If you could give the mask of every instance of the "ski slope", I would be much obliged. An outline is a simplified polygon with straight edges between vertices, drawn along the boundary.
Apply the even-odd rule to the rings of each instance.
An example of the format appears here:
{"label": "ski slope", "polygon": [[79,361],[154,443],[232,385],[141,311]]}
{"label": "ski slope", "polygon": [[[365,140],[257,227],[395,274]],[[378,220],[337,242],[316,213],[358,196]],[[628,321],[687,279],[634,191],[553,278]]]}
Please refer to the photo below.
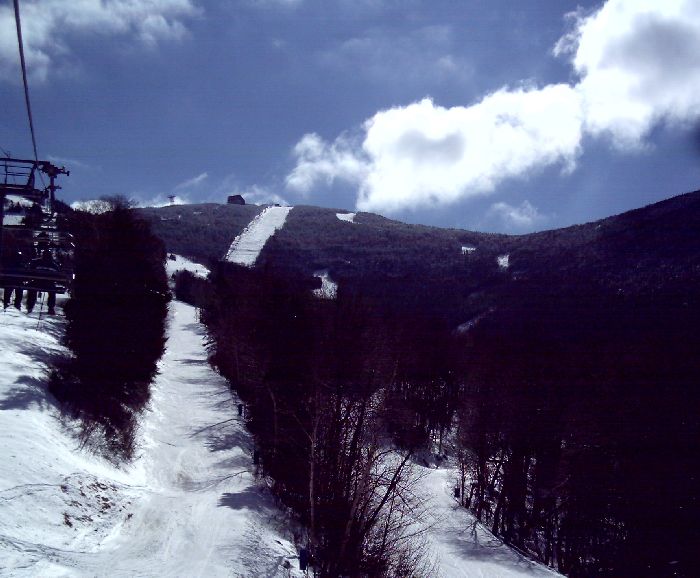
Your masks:
{"label": "ski slope", "polygon": [[504,544],[480,524],[476,522],[475,517],[467,510],[459,505],[453,494],[453,489],[456,485],[456,469],[449,467],[434,468],[417,466],[418,490],[422,499],[428,504],[429,515],[423,522],[429,528],[427,533],[429,548],[437,567],[438,575],[433,578],[554,578],[561,575],[522,556]]}
{"label": "ski slope", "polygon": [[[174,274],[180,271],[189,271],[194,275],[201,278],[206,279],[210,273],[209,269],[205,266],[190,260],[182,256],[175,254],[170,254],[166,262],[166,272],[169,278]],[[170,259],[171,255],[174,259]]]}
{"label": "ski slope", "polygon": [[[252,440],[237,416],[236,401],[223,379],[208,366],[203,330],[192,307],[174,300],[170,306],[168,345],[152,390],[150,407],[141,418],[140,454],[133,464],[120,468],[79,448],[67,424],[63,424],[44,384],[51,356],[67,354],[59,342],[65,325],[62,317],[40,317],[38,310],[30,315],[10,307],[0,315],[0,347],[4,355],[0,370],[0,577],[120,577],[143,576],[266,578],[299,577],[298,558],[284,516],[254,481],[251,463]],[[559,575],[520,556],[495,538],[452,498],[455,474],[454,467],[416,467],[420,497],[428,505],[426,518],[429,553],[436,563],[435,578],[549,578]]]}
{"label": "ski slope", "polygon": [[[283,515],[254,481],[251,464],[251,438],[237,417],[236,404],[224,380],[209,367],[203,341],[203,329],[197,322],[194,308],[176,301],[170,307],[169,341],[152,392],[151,406],[142,419],[140,455],[131,466],[119,468],[82,450],[60,423],[55,406],[43,387],[49,355],[65,353],[59,342],[63,327],[62,317],[44,319],[9,308],[0,319],[0,343],[4,359],[0,372],[0,575],[13,577],[46,576],[106,577],[149,576],[211,577],[300,576],[295,548],[288,538]],[[285,559],[291,563],[291,571],[282,568]]]}
{"label": "ski slope", "polygon": [[273,234],[284,226],[287,216],[293,207],[286,207],[270,206],[256,216],[241,234],[234,239],[225,257],[226,261],[250,267],[254,266],[257,259],[265,244]]}

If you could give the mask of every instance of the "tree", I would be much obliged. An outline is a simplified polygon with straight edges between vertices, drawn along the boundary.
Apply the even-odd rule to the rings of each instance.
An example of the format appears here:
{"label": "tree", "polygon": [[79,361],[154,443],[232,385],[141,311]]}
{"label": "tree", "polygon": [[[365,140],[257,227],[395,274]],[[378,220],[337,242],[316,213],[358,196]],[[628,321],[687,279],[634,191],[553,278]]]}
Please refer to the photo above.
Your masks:
{"label": "tree", "polygon": [[76,240],[75,279],[70,300],[65,308],[68,323],[64,339],[74,356],[55,371],[50,390],[68,411],[83,422],[83,441],[98,444],[103,439],[110,454],[127,459],[133,454],[136,416],[149,400],[151,382],[157,371],[156,363],[164,351],[165,339],[165,323],[169,298],[164,264],[165,254],[162,242],[151,234],[148,225],[135,218],[124,202],[115,200],[109,212],[97,215],[77,212],[73,217],[72,227]]}

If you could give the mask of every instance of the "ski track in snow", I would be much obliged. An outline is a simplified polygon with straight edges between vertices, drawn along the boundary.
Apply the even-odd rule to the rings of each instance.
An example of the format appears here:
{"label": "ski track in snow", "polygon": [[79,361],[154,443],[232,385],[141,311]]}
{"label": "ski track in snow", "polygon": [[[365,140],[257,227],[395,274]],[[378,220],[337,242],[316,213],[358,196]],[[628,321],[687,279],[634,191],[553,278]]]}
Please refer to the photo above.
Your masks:
{"label": "ski track in snow", "polygon": [[0,372],[0,576],[95,576],[270,577],[302,576],[300,572],[281,569],[285,559],[298,568],[294,545],[283,536],[283,516],[274,506],[270,497],[256,485],[251,468],[251,438],[237,417],[236,403],[224,379],[209,367],[203,341],[205,336],[192,307],[174,300],[170,307],[169,341],[152,390],[150,409],[142,416],[140,456],[130,465],[120,469],[78,448],[75,440],[61,427],[53,401],[44,388],[47,355],[65,353],[59,342],[65,320],[57,317],[39,321],[36,312],[30,316],[10,308],[0,317],[0,343],[4,359]]}
{"label": "ski track in snow", "polygon": [[266,242],[276,231],[284,226],[287,216],[293,207],[278,207],[272,206],[267,208],[255,217],[242,233],[234,239],[225,257],[226,261],[250,267],[254,265]]}
{"label": "ski track in snow", "polygon": [[457,474],[455,468],[448,467],[434,468],[415,466],[419,480],[417,489],[424,502],[428,504],[428,519],[422,521],[428,525],[428,536],[431,554],[437,564],[440,578],[554,578],[561,575],[540,564],[534,562],[522,556],[504,544],[480,524],[475,524],[475,518],[467,509],[463,508],[453,496],[453,489],[457,484]]}
{"label": "ski track in snow", "polygon": [[[179,271],[188,271],[198,277],[205,279],[208,277],[210,271],[207,267],[198,263],[192,261],[182,256],[172,253],[170,253],[166,262],[166,272],[169,278]],[[169,259],[171,254],[175,259]]]}

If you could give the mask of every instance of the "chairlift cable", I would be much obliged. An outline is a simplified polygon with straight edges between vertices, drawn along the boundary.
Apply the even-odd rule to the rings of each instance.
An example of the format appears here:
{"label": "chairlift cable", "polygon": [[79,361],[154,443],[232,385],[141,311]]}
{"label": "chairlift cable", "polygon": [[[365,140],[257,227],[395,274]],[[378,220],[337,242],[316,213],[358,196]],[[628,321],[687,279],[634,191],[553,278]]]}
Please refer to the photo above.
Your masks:
{"label": "chairlift cable", "polygon": [[38,156],[32,113],[31,109],[25,59],[21,27],[21,22],[19,6],[19,0],[14,0],[14,10],[20,59],[23,81],[26,105],[32,141],[34,155],[34,159],[38,162]]}

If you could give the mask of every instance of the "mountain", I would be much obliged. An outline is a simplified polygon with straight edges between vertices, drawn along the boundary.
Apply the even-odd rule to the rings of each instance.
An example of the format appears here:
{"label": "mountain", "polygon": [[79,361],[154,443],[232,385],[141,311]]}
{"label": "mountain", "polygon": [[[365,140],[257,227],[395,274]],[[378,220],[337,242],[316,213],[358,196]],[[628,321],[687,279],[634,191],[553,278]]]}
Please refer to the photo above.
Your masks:
{"label": "mountain", "polygon": [[[219,309],[208,313],[210,324],[232,307],[249,315],[249,334],[289,358],[275,371],[282,391],[300,384],[285,383],[307,351],[321,346],[306,334],[290,355],[289,343],[324,316],[339,329],[366,304],[365,316],[382,351],[358,358],[358,337],[346,336],[339,350],[341,366],[375,362],[380,372],[384,358],[396,363],[385,388],[389,407],[388,426],[399,444],[430,444],[447,437],[472,485],[463,502],[504,541],[570,576],[698,576],[697,485],[700,431],[700,337],[700,192],[693,192],[599,221],[526,235],[508,236],[405,224],[375,215],[303,206],[293,207],[282,227],[262,245],[253,270],[218,267]],[[193,235],[195,216],[204,227],[205,206],[171,207],[144,212],[171,252],[178,246],[194,261],[221,257],[257,208],[208,206],[206,227],[221,229]],[[304,309],[298,288],[338,300],[338,310]],[[244,342],[249,338],[234,327],[235,312],[221,334],[222,344]],[[266,296],[257,310],[241,308],[256,294]],[[244,361],[260,368],[265,356]],[[249,293],[237,302],[236,286]],[[270,386],[263,371],[259,388]],[[287,316],[267,320],[276,310]],[[331,321],[337,313],[343,321],[337,326]]]}
{"label": "mountain", "polygon": [[[297,206],[289,213],[285,226],[263,247],[257,266],[270,266],[306,277],[315,287],[314,272],[324,270],[337,283],[376,293],[384,282],[393,291],[410,292],[416,284],[430,289],[438,296],[446,295],[446,309],[457,318],[474,315],[493,305],[492,299],[498,293],[518,291],[517,285],[544,284],[564,291],[573,289],[581,283],[595,286],[597,290],[627,295],[652,295],[661,291],[683,293],[700,281],[700,190],[629,212],[590,223],[525,235],[502,235],[406,224],[369,213],[356,213],[351,220],[338,218],[348,212],[309,206]],[[165,243],[168,250],[204,263],[223,257],[231,242],[263,208],[255,206],[203,204],[138,210]]]}

